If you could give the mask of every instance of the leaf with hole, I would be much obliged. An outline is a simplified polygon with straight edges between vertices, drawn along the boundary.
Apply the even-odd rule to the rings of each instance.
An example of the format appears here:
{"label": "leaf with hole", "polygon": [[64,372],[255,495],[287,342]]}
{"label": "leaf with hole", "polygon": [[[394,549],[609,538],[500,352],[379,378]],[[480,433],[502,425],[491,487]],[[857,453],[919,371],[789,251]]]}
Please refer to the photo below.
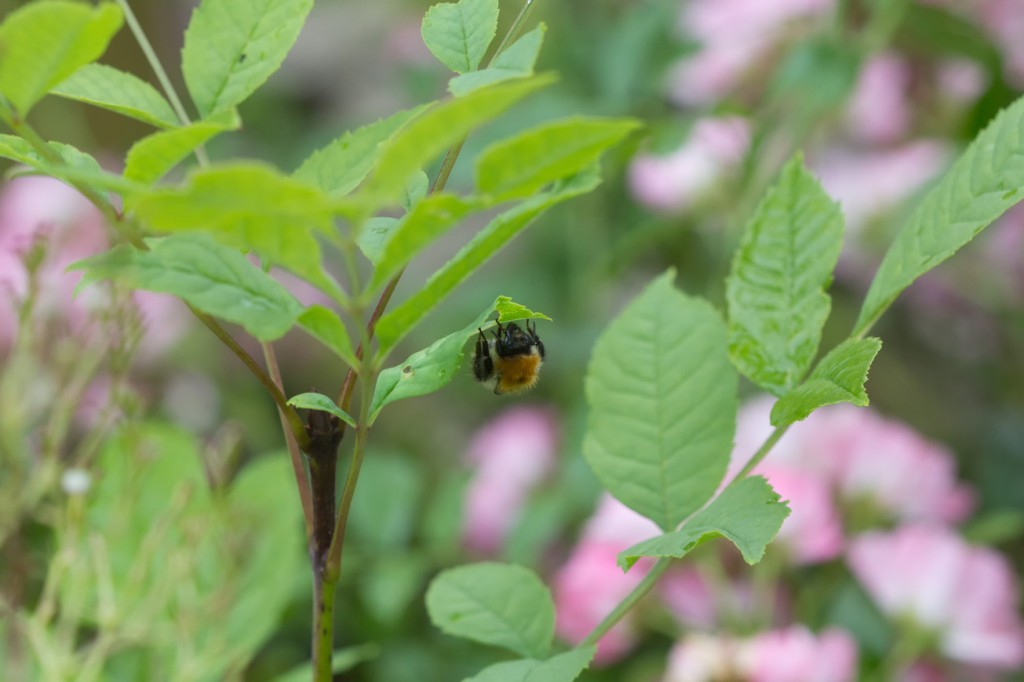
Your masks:
{"label": "leaf with hole", "polygon": [[381,409],[390,403],[401,399],[433,393],[448,384],[463,367],[464,348],[467,341],[478,333],[478,329],[488,329],[494,325],[493,314],[497,309],[501,322],[508,322],[525,319],[550,319],[544,314],[535,312],[513,302],[507,297],[501,296],[466,327],[436,341],[426,348],[412,354],[403,363],[383,370],[379,375],[371,406],[371,423],[375,420]]}

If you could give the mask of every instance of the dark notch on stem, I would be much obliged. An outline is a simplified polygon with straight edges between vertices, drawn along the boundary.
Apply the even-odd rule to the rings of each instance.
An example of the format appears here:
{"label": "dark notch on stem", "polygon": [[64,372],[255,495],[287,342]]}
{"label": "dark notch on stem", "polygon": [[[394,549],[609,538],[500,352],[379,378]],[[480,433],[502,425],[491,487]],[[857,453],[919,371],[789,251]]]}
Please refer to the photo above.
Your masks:
{"label": "dark notch on stem", "polygon": [[309,465],[312,500],[313,559],[314,569],[318,572],[322,571],[326,555],[331,544],[335,522],[335,513],[336,471],[339,448],[343,435],[339,419],[329,413],[312,409],[308,414],[306,427],[309,443],[305,450]]}

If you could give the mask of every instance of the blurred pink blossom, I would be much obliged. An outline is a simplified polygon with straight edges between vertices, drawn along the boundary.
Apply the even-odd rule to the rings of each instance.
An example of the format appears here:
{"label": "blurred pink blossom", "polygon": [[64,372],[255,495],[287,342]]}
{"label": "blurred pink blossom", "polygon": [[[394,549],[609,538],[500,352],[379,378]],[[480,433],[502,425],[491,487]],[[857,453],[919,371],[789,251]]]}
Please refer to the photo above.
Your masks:
{"label": "blurred pink blossom", "polygon": [[629,182],[632,194],[640,202],[654,209],[668,211],[680,211],[690,206],[739,164],[745,155],[750,143],[749,125],[744,119],[736,117],[702,118],[694,124],[686,143],[667,156],[641,154],[634,158],[629,170]]}
{"label": "blurred pink blossom", "polygon": [[746,672],[740,660],[740,656],[744,643],[736,639],[695,633],[688,635],[674,646],[670,652],[667,669],[661,682],[713,682],[717,680],[745,679]]}
{"label": "blurred pink blossom", "polygon": [[[821,408],[804,421],[793,424],[769,454],[763,465],[767,471],[779,467],[811,473],[828,483],[844,502],[868,501],[890,517],[901,520],[932,520],[953,523],[964,520],[973,508],[974,498],[971,489],[957,482],[953,454],[942,445],[928,441],[905,425],[882,417],[870,409],[843,404]],[[742,408],[738,420],[733,466],[738,467],[745,463],[772,431],[769,418],[773,398],[766,397],[751,401]]]}
{"label": "blurred pink blossom", "polygon": [[694,0],[686,5],[681,17],[681,30],[700,43],[700,47],[696,53],[682,60],[674,71],[671,88],[673,101],[685,105],[707,105],[719,100],[735,88],[747,71],[755,67],[763,55],[785,36],[784,28],[795,20],[814,16],[827,11],[832,7],[833,0],[778,0],[774,2],[764,2],[760,0]]}
{"label": "blurred pink blossom", "polygon": [[962,102],[972,102],[980,96],[986,87],[988,76],[976,61],[960,58],[962,59],[948,59],[938,63],[937,82],[940,92]]}
{"label": "blurred pink blossom", "polygon": [[[10,317],[15,305],[15,298],[25,295],[28,279],[23,258],[37,246],[42,246],[44,257],[36,272],[39,295],[33,310],[44,317],[65,319],[72,333],[83,333],[93,315],[94,309],[106,305],[107,299],[101,288],[89,287],[75,296],[74,291],[83,276],[81,272],[66,272],[67,267],[77,261],[105,250],[108,244],[103,217],[93,205],[74,189],[57,180],[48,177],[30,176],[15,179],[7,184],[0,195],[0,345],[10,344],[16,331]],[[144,335],[139,348],[141,355],[156,356],[179,338],[189,322],[189,314],[182,304],[171,296],[138,291],[134,299],[148,333]]]}
{"label": "blurred pink blossom", "polygon": [[[559,568],[553,579],[553,591],[557,617],[556,632],[561,638],[574,645],[580,642],[639,584],[649,570],[650,562],[642,559],[625,574],[617,563],[617,554],[626,547],[616,543],[583,540],[574,550],[568,561]],[[631,614],[626,615],[597,642],[597,652],[594,660],[597,665],[607,665],[621,658],[633,648],[636,638]]]}
{"label": "blurred pink blossom", "polygon": [[918,140],[901,146],[873,152],[854,152],[849,150],[835,149],[820,154],[810,162],[826,191],[841,204],[848,232],[860,231],[873,220],[897,208],[927,182],[945,171],[950,152],[946,143],[936,140]]}
{"label": "blurred pink blossom", "polygon": [[549,474],[554,465],[558,436],[554,418],[548,410],[526,407],[509,409],[479,430],[470,443],[466,458],[475,471],[466,493],[462,538],[465,545],[480,553],[495,554],[502,546],[506,535],[513,525],[530,492]]}
{"label": "blurred pink blossom", "polygon": [[796,564],[811,564],[831,560],[842,552],[844,539],[841,521],[833,502],[828,482],[813,474],[789,467],[768,465],[759,467],[754,471],[765,476],[773,488],[789,505],[791,512],[784,522],[776,539]]}
{"label": "blurred pink blossom", "polygon": [[857,650],[853,639],[843,630],[830,628],[816,635],[803,626],[795,625],[785,629],[766,632],[755,635],[747,644],[741,656],[749,672],[749,681],[754,682],[848,682],[855,679],[857,671]]}
{"label": "blurred pink blossom", "polygon": [[1019,602],[1018,588],[1011,567],[1001,555],[989,548],[971,546],[949,528],[914,523],[889,532],[872,532],[853,539],[848,554],[848,562],[853,572],[883,612],[896,619],[909,619],[937,635],[941,652],[953,659],[973,664],[1009,668],[1024,665],[1024,625],[1016,609]]}
{"label": "blurred pink blossom", "polygon": [[[682,623],[688,626],[710,631],[718,622],[719,606],[712,588],[694,566],[685,563],[673,567],[659,580],[658,589],[662,601],[672,614]],[[731,590],[730,595],[735,594]]]}
{"label": "blurred pink blossom", "polygon": [[874,56],[863,65],[854,91],[846,111],[847,120],[856,135],[869,143],[880,144],[892,143],[905,135],[910,123],[909,89],[911,76],[909,64],[895,53],[882,53]]}
{"label": "blurred pink blossom", "polygon": [[[580,642],[645,576],[650,566],[649,560],[640,560],[625,574],[617,564],[617,554],[638,542],[658,535],[660,531],[655,524],[606,494],[601,499],[595,513],[585,526],[578,542],[567,562],[559,568],[554,577],[554,597],[557,615],[556,630],[561,637],[573,644]],[[595,661],[599,664],[608,664],[622,657],[632,648],[635,639],[631,620],[628,615],[599,640]]]}
{"label": "blurred pink blossom", "polygon": [[833,628],[816,635],[800,624],[785,629],[763,632],[746,639],[692,635],[688,636],[675,646],[670,654],[668,668],[662,682],[712,682],[716,680],[742,679],[751,682],[848,682],[854,679],[857,671],[857,650],[852,638],[843,631]]}

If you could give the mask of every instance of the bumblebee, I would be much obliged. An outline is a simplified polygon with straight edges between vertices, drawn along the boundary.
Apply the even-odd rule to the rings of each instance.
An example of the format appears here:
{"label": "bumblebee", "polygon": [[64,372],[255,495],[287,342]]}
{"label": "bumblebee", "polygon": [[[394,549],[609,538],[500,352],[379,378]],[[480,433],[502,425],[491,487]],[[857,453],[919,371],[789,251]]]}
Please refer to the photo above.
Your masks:
{"label": "bumblebee", "polygon": [[525,331],[515,323],[504,325],[497,323],[494,339],[489,339],[480,328],[473,363],[474,377],[497,394],[511,394],[523,392],[533,387],[537,382],[540,368],[545,356],[545,347],[536,333],[536,328],[527,321]]}

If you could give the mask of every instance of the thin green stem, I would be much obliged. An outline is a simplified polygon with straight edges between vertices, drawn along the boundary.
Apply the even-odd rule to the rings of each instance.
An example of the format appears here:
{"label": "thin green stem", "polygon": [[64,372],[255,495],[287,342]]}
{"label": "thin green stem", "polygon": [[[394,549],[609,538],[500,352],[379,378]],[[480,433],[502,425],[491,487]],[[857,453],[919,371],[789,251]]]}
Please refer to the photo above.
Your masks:
{"label": "thin green stem", "polygon": [[766,457],[768,453],[789,428],[789,424],[776,428],[739,472],[733,477],[729,484],[730,485],[748,476],[755,467]]}
{"label": "thin green stem", "polygon": [[205,313],[195,308],[191,304],[187,304],[192,313],[240,359],[247,368],[261,383],[270,395],[285,418],[300,448],[304,449],[308,445],[309,439],[301,420],[294,408],[287,404],[287,400],[283,392],[246,351],[236,342],[232,336],[211,317]]}
{"label": "thin green stem", "polygon": [[491,58],[488,62],[487,66],[491,65],[496,57],[502,53],[517,37],[522,28],[525,24],[535,4],[535,0],[527,0],[523,6]]}
{"label": "thin green stem", "polygon": [[[175,113],[182,125],[189,125],[191,121],[167,74],[135,15],[131,9],[127,0],[115,0],[121,8],[127,23],[170,103]],[[201,145],[195,152],[198,162],[203,166],[207,165],[209,161],[204,149]]]}
{"label": "thin green stem", "polygon": [[[306,472],[304,460],[298,443],[295,437],[294,429],[284,411],[279,408],[278,412],[298,489],[305,523],[307,544],[312,536],[312,507],[310,485]],[[271,378],[278,390],[283,392],[283,380],[274,350],[271,344],[265,342],[261,344],[265,361]]]}
{"label": "thin green stem", "polygon": [[593,646],[620,620],[624,617],[632,607],[650,591],[668,568],[672,559],[663,557],[657,560],[644,578],[588,635],[578,646]]}

